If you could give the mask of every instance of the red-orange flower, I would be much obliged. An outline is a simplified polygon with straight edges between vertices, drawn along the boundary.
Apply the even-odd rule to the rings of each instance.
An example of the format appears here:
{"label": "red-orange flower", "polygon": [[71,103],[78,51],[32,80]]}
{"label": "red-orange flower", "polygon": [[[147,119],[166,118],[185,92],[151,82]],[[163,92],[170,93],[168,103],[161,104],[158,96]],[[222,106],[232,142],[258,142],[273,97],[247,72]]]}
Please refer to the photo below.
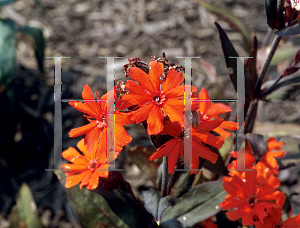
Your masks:
{"label": "red-orange flower", "polygon": [[242,217],[243,226],[253,225],[256,220],[263,222],[264,217],[267,215],[265,211],[269,208],[277,208],[279,207],[275,202],[278,197],[284,193],[275,190],[280,184],[280,180],[273,176],[266,180],[262,186],[262,183],[258,184],[257,175],[257,170],[254,169],[253,171],[245,171],[245,179],[235,176],[229,181],[225,181],[223,187],[229,195],[225,196],[225,201],[220,204],[223,210],[233,209],[236,208],[236,210],[233,210],[226,213],[227,216],[230,220],[235,221]]}
{"label": "red-orange flower", "polygon": [[[185,87],[184,85],[180,85],[184,80],[182,73],[174,69],[170,69],[165,80],[161,79],[163,73],[164,67],[162,63],[153,60],[150,64],[149,74],[136,67],[131,67],[129,70],[129,77],[136,81],[128,80],[126,84],[126,87],[130,93],[123,96],[122,99],[127,101],[134,105],[138,105],[140,109],[131,112],[136,123],[139,123],[147,119],[147,130],[149,135],[154,135],[160,133],[163,129],[163,122],[164,116],[169,116],[169,119],[173,122],[178,122],[183,128],[184,124],[184,100],[182,99]],[[192,86],[192,92],[196,92],[197,88]]]}
{"label": "red-orange flower", "polygon": [[255,228],[293,228],[300,227],[300,214],[292,218],[291,217],[293,210],[293,208],[292,208],[288,217],[283,223],[282,220],[282,210],[284,205],[285,199],[285,195],[280,195],[277,200],[276,204],[280,205],[279,206],[278,208],[273,208],[268,211],[267,212],[268,215],[263,219],[263,224],[259,221],[255,222]]}
{"label": "red-orange flower", "polygon": [[275,170],[278,170],[278,164],[275,158],[284,157],[286,153],[286,152],[282,150],[281,146],[285,145],[284,144],[284,142],[278,142],[275,138],[271,137],[272,138],[269,138],[267,145],[267,152],[262,156],[262,160],[270,167]]}
{"label": "red-orange flower", "polygon": [[62,167],[65,171],[67,177],[66,179],[65,188],[69,188],[74,186],[80,182],[80,190],[85,184],[87,189],[95,189],[98,185],[98,181],[99,177],[108,178],[108,171],[107,158],[106,156],[98,157],[96,158],[94,149],[92,153],[88,153],[84,144],[84,138],[78,142],[77,146],[84,155],[80,154],[74,147],[70,147],[62,153],[63,158],[73,163],[74,164],[63,164]]}
{"label": "red-orange flower", "polygon": [[[278,142],[275,138],[271,137],[269,139],[267,143],[267,147],[266,151],[262,157],[261,158],[261,162],[265,164],[269,169],[269,171],[268,172],[274,174],[272,175],[277,175],[278,173],[278,164],[276,160],[275,161],[275,157],[284,157],[286,153],[286,152],[282,150],[281,146],[283,146],[285,142]],[[246,140],[245,151],[245,168],[247,169],[251,169],[255,163],[255,159],[254,154],[248,142]],[[236,169],[237,163],[236,159],[228,165],[228,169]],[[237,158],[237,154],[235,150],[229,154],[234,158]],[[236,174],[236,171],[230,171],[229,175],[233,176],[232,175]]]}
{"label": "red-orange flower", "polygon": [[[80,111],[85,113],[85,117],[91,122],[84,126],[70,130],[69,137],[75,137],[86,134],[85,141],[84,141],[87,147],[87,151],[91,152],[94,148],[95,143],[97,145],[96,156],[103,156],[100,154],[107,152],[107,141],[111,143],[114,139],[114,150],[116,154],[119,154],[123,147],[131,141],[132,137],[126,133],[126,131],[123,126],[132,123],[127,114],[123,113],[113,109],[113,105],[110,106],[108,111],[112,114],[107,117],[107,94],[103,95],[100,100],[97,94],[97,100],[95,101],[91,90],[89,86],[85,84],[82,94],[83,100],[84,98],[84,103],[76,101],[70,101],[69,104],[76,109]],[[113,126],[113,131],[112,129],[107,137],[107,132],[108,126]],[[113,91],[109,91],[109,93],[113,93]]]}
{"label": "red-orange flower", "polygon": [[191,153],[187,152],[184,155],[184,132],[182,128],[177,123],[173,123],[168,120],[164,122],[164,131],[160,134],[167,134],[174,137],[159,148],[158,147],[157,151],[148,159],[153,160],[163,156],[168,156],[168,169],[170,174],[174,172],[175,166],[178,159],[181,155],[185,160],[191,170],[190,173],[198,173],[199,162],[199,157],[206,159],[215,164],[218,157],[218,155],[212,152],[210,149],[203,145],[203,143],[213,146],[219,149],[221,148],[224,142],[209,132],[211,131],[221,124],[223,120],[215,120],[202,123],[194,128],[192,128],[192,149]]}
{"label": "red-orange flower", "polygon": [[213,223],[213,222],[212,218],[209,218],[201,222],[201,227],[204,228],[218,228],[217,224]]}
{"label": "red-orange flower", "polygon": [[[219,115],[228,112],[232,111],[231,107],[228,106],[220,103],[215,103],[213,104],[210,100],[209,94],[208,93],[205,88],[202,88],[198,95],[198,97],[200,101],[198,112],[200,119],[201,122],[204,122],[209,121],[215,119],[221,119],[217,116]],[[237,123],[232,121],[223,121],[221,125],[217,127],[217,128],[213,130],[218,133],[222,139],[223,141],[231,135],[230,133],[224,130],[224,129],[231,130],[237,130]]]}

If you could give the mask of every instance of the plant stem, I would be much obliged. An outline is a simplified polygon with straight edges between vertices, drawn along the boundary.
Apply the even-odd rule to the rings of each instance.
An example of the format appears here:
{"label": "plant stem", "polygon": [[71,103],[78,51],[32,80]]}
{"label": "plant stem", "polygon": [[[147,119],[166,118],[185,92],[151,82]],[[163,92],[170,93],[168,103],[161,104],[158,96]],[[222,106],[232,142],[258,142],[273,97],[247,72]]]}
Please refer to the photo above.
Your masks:
{"label": "plant stem", "polygon": [[161,196],[163,197],[166,196],[167,185],[168,181],[168,159],[165,155],[163,158],[163,162],[162,177],[161,192]]}
{"label": "plant stem", "polygon": [[245,127],[244,129],[245,133],[248,133],[249,124],[250,124],[252,118],[254,118],[253,114],[255,113],[255,109],[257,108],[257,103],[260,96],[260,92],[263,81],[271,62],[272,58],[273,58],[279,43],[281,39],[281,36],[277,36],[276,34],[272,43],[271,48],[263,65],[259,75],[258,78],[254,92],[254,96],[257,98],[255,100],[251,101],[246,117],[245,122]]}
{"label": "plant stem", "polygon": [[273,57],[275,53],[279,43],[281,39],[281,36],[276,35],[274,38],[273,42],[271,46],[270,52],[269,52],[258,77],[258,81],[257,81],[254,93],[257,96],[259,96],[260,90],[265,76],[270,64]]}

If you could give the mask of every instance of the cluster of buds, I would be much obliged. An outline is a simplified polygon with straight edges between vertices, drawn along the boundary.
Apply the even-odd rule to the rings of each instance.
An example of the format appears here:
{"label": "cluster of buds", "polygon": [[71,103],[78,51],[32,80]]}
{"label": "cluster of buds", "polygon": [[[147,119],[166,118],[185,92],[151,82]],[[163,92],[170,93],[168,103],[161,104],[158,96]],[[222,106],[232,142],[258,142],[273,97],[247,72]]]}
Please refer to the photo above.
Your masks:
{"label": "cluster of buds", "polygon": [[267,21],[270,28],[280,30],[286,27],[289,27],[299,22],[300,16],[299,12],[300,10],[300,4],[299,0],[266,0],[265,2],[265,6],[267,18]]}

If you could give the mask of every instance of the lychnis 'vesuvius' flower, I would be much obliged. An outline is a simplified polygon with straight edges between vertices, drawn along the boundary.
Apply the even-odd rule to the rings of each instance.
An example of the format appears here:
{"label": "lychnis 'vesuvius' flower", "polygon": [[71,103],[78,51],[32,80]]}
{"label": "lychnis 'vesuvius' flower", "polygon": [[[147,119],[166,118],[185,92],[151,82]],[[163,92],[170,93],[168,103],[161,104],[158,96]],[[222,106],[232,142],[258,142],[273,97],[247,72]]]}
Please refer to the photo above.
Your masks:
{"label": "lychnis 'vesuvius' flower", "polygon": [[277,208],[272,208],[267,212],[267,216],[263,219],[263,224],[259,221],[255,222],[255,228],[293,228],[300,227],[300,214],[294,217],[290,217],[292,216],[293,209],[292,207],[288,218],[284,221],[282,221],[282,211],[284,206],[285,198],[286,198],[284,194],[281,194],[276,201],[276,204],[280,206]]}
{"label": "lychnis 'vesuvius' flower", "polygon": [[[208,94],[208,93],[205,88],[202,88],[198,95],[199,101],[200,101],[198,112],[200,118],[200,122],[204,122],[209,121],[216,119],[221,119],[217,116],[219,115],[228,112],[232,111],[231,107],[228,106],[220,103],[212,103]],[[217,127],[214,131],[219,134],[222,139],[224,140],[230,136],[231,134],[223,129],[232,130],[237,130],[237,122],[229,121],[223,121],[220,126]]]}
{"label": "lychnis 'vesuvius' flower", "polygon": [[206,159],[215,164],[218,157],[218,155],[210,150],[210,149],[203,145],[203,143],[213,146],[220,149],[225,142],[215,136],[210,132],[221,124],[223,120],[214,120],[206,122],[201,123],[197,126],[192,128],[192,151],[187,152],[186,151],[184,155],[184,130],[179,125],[168,120],[164,122],[164,131],[160,134],[167,134],[174,137],[159,148],[157,150],[149,159],[152,160],[168,155],[168,166],[169,173],[173,173],[175,168],[176,163],[179,157],[182,156],[191,170],[190,173],[198,173],[199,161],[199,157]]}
{"label": "lychnis 'vesuvius' flower", "polygon": [[99,177],[108,178],[108,171],[107,158],[103,153],[103,157],[95,156],[95,150],[92,151],[92,153],[88,153],[84,144],[84,138],[78,142],[77,146],[83,155],[78,152],[74,147],[70,147],[62,153],[63,158],[71,162],[71,164],[63,164],[62,167],[65,171],[67,177],[66,180],[65,187],[68,188],[72,187],[79,183],[81,188],[86,185],[86,189],[95,189],[98,185],[98,181]]}
{"label": "lychnis 'vesuvius' flower", "polygon": [[235,221],[242,217],[243,226],[252,225],[258,220],[262,223],[264,218],[267,217],[266,210],[272,208],[277,208],[280,206],[276,202],[277,198],[284,194],[284,193],[275,190],[280,184],[280,180],[272,175],[264,181],[261,180],[262,176],[258,177],[256,168],[252,171],[245,171],[245,179],[241,179],[239,176],[234,176],[230,179],[223,179],[223,187],[228,194],[230,194],[225,197],[225,201],[221,203],[222,210],[236,209],[227,212],[226,215],[230,220]]}
{"label": "lychnis 'vesuvius' flower", "polygon": [[[70,101],[69,104],[78,110],[85,113],[85,117],[88,119],[90,123],[84,126],[70,130],[69,137],[75,137],[86,134],[85,139],[85,143],[87,147],[87,151],[90,152],[96,147],[96,156],[102,156],[102,154],[107,152],[107,141],[111,143],[114,138],[114,151],[118,155],[122,149],[122,147],[129,143],[132,139],[132,137],[126,133],[126,131],[122,125],[127,125],[132,123],[127,114],[116,110],[118,107],[111,106],[107,107],[107,99],[107,94],[103,95],[100,100],[97,95],[97,100],[94,99],[92,92],[89,86],[85,84],[82,94],[83,100],[84,98],[84,103],[76,101]],[[109,125],[113,126],[113,128],[110,132],[114,134],[107,135],[107,130]],[[114,116],[108,120],[107,112],[108,107],[109,114]],[[113,91],[109,91],[108,93],[113,93]]]}
{"label": "lychnis 'vesuvius' flower", "polygon": [[[131,67],[128,74],[130,78],[136,81],[128,80],[126,84],[126,89],[131,92],[123,96],[122,100],[130,102],[133,105],[137,105],[140,107],[136,110],[131,112],[133,121],[134,119],[137,124],[147,119],[147,130],[149,135],[154,135],[160,133],[163,129],[163,120],[165,116],[168,116],[171,122],[178,122],[183,128],[184,122],[184,102],[183,98],[185,86],[181,84],[184,80],[182,73],[174,69],[170,69],[165,79],[162,79],[164,69],[164,65],[161,63],[153,60],[150,64],[149,74],[147,74],[142,70],[136,67]],[[192,92],[196,92],[197,88],[192,86]]]}

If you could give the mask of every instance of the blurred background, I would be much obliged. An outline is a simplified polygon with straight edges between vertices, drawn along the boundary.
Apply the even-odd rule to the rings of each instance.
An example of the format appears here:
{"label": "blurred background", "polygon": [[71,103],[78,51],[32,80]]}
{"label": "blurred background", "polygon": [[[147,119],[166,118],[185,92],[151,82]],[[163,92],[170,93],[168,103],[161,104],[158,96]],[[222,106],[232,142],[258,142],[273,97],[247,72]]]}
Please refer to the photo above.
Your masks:
{"label": "blurred background", "polygon": [[[97,91],[100,96],[106,92],[106,60],[97,58],[101,56],[122,56],[123,59],[115,59],[116,80],[126,80],[123,73],[123,65],[127,63],[129,57],[141,57],[145,62],[149,62],[152,55],[158,57],[165,51],[167,58],[178,65],[184,65],[183,59],[177,59],[176,56],[198,56],[202,58],[193,60],[192,71],[193,83],[199,90],[204,86],[209,92],[211,98],[226,99],[235,99],[235,92],[228,75],[217,29],[211,20],[216,20],[226,32],[240,56],[249,56],[249,44],[252,45],[252,33],[255,32],[261,49],[258,58],[264,58],[272,34],[268,34],[263,1],[251,0],[209,0],[204,2],[215,5],[217,9],[227,11],[241,21],[246,29],[243,34],[232,27],[236,24],[226,21],[226,15],[221,16],[206,5],[201,5],[200,1],[178,0],[120,0],[92,0],[88,1],[78,0],[53,1],[48,0],[20,0],[0,8],[0,18],[13,20],[16,26],[28,26],[40,28],[43,33],[45,46],[44,55],[50,57],[56,56],[71,57],[62,61],[62,99],[80,99],[84,84],[89,84],[93,92]],[[63,190],[54,173],[45,169],[54,167],[53,131],[54,109],[54,63],[53,59],[43,59],[43,72],[36,58],[36,51],[38,47],[32,39],[16,33],[14,73],[10,76],[11,82],[0,87],[0,210],[0,228],[9,227],[8,216],[16,202],[16,194],[24,181],[28,184],[32,192],[42,221],[46,227],[77,227],[75,218]],[[266,133],[271,129],[276,136],[286,129],[299,136],[300,110],[299,95],[290,103],[283,102],[272,104],[262,102],[258,115],[258,120],[261,124],[256,125],[255,132]],[[75,147],[80,138],[71,139],[67,136],[71,129],[85,124],[86,120],[81,113],[70,107],[67,103],[63,103],[62,115],[63,125],[63,151],[70,146]],[[124,168],[123,177],[131,183],[136,194],[141,187],[151,185],[136,165],[124,153],[117,162],[118,167]],[[130,146],[139,145],[152,146],[142,127],[128,126],[127,130],[134,139]],[[297,50],[296,38],[283,49],[291,48],[285,60],[290,61]],[[276,72],[268,78],[277,77]],[[248,33],[248,42],[244,39]],[[233,113],[231,120],[236,119]],[[234,108],[235,104],[227,104]],[[278,70],[275,64],[274,71]],[[281,112],[276,111],[279,107]]]}

